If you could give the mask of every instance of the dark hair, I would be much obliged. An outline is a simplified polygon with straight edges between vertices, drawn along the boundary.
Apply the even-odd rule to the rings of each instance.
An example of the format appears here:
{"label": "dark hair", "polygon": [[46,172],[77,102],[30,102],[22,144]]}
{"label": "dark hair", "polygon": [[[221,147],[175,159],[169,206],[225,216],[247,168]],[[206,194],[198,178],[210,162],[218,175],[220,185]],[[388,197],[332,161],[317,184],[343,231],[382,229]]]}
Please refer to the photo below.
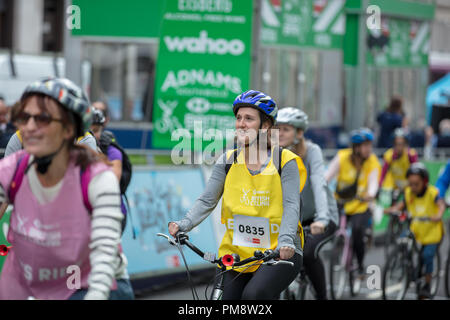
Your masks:
{"label": "dark hair", "polygon": [[401,97],[399,96],[393,96],[387,109],[388,112],[395,113],[402,113],[402,107],[403,101]]}
{"label": "dark hair", "polygon": [[5,100],[4,96],[0,93],[0,100],[3,101]]}
{"label": "dark hair", "polygon": [[[267,147],[270,148],[272,147],[271,140],[270,129],[273,127],[274,123],[273,119],[263,112],[261,110],[257,109],[259,111],[260,119],[260,130],[265,122],[268,122],[270,125],[268,129],[268,133],[265,134],[269,135],[267,137]],[[257,138],[259,144],[259,133]]]}
{"label": "dark hair", "polygon": [[259,112],[261,124],[260,123],[261,128],[262,126],[265,122],[269,122],[271,128],[274,124],[274,120],[269,116],[263,112],[261,110],[257,109]]}

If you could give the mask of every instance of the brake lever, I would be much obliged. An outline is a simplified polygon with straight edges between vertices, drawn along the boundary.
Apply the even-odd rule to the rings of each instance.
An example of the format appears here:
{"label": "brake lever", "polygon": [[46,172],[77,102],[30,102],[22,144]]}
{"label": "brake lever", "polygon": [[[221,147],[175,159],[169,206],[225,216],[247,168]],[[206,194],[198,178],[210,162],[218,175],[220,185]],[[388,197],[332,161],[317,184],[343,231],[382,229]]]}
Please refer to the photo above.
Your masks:
{"label": "brake lever", "polygon": [[157,236],[160,236],[166,238],[170,244],[176,246],[176,242],[167,235],[162,233],[157,233]]}
{"label": "brake lever", "polygon": [[290,265],[292,267],[294,267],[294,263],[289,261],[283,260],[274,260],[272,259],[263,263],[264,264],[271,266],[279,264],[283,264]]}

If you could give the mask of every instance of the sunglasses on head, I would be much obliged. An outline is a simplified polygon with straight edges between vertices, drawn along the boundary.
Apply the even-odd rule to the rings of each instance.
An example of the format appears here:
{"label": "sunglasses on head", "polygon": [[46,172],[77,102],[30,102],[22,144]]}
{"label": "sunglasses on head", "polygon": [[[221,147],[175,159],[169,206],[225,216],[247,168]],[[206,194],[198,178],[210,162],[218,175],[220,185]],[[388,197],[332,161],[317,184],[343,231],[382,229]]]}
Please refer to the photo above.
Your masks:
{"label": "sunglasses on head", "polygon": [[22,125],[26,125],[31,117],[34,121],[38,127],[43,127],[49,125],[52,121],[62,122],[62,119],[53,118],[50,114],[43,112],[45,113],[35,114],[37,115],[32,115],[26,112],[22,111],[15,118],[15,123],[20,126]]}

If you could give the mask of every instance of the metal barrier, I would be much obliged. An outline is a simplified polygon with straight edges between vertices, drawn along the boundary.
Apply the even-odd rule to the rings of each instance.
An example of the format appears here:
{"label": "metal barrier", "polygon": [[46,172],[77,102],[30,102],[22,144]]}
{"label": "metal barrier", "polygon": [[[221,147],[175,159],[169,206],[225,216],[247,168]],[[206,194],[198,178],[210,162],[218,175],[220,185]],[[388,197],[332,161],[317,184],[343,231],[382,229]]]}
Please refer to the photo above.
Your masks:
{"label": "metal barrier", "polygon": [[[154,156],[171,156],[172,150],[148,149],[126,149],[127,154],[132,155],[138,156],[142,156],[146,157],[147,164],[155,164]],[[428,158],[427,161],[445,161],[450,159],[450,148],[433,148],[431,151],[431,157]],[[322,149],[323,156],[326,161],[330,161],[337,153],[339,149]],[[382,159],[384,153],[387,149],[374,148],[373,151],[379,159]],[[415,148],[418,154],[420,159],[425,159],[425,148]],[[196,153],[192,153],[192,159],[200,159],[200,154]],[[3,157],[5,149],[0,149],[0,157]],[[202,162],[197,162],[198,165]]]}

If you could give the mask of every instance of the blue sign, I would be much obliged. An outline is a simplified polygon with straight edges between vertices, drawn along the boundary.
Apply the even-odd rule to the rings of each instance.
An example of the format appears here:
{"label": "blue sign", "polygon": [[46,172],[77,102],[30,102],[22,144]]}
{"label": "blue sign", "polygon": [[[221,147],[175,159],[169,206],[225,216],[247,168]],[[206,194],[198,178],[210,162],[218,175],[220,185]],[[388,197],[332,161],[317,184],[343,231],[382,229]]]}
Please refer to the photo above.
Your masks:
{"label": "blue sign", "polygon": [[[183,266],[183,261],[177,248],[170,245],[166,239],[155,235],[159,233],[168,234],[168,222],[180,220],[193,205],[202,192],[205,186],[201,169],[158,169],[152,170],[135,167],[133,171],[133,176],[127,191],[133,223],[137,231],[136,239],[133,239],[129,219],[122,240],[123,249],[128,260],[128,271],[133,279],[133,274],[139,274],[164,271]],[[217,248],[211,218],[209,217],[189,233],[191,242],[203,251],[217,252]],[[189,266],[202,264],[211,265],[185,247],[183,251]],[[177,269],[172,271],[181,271]]]}

